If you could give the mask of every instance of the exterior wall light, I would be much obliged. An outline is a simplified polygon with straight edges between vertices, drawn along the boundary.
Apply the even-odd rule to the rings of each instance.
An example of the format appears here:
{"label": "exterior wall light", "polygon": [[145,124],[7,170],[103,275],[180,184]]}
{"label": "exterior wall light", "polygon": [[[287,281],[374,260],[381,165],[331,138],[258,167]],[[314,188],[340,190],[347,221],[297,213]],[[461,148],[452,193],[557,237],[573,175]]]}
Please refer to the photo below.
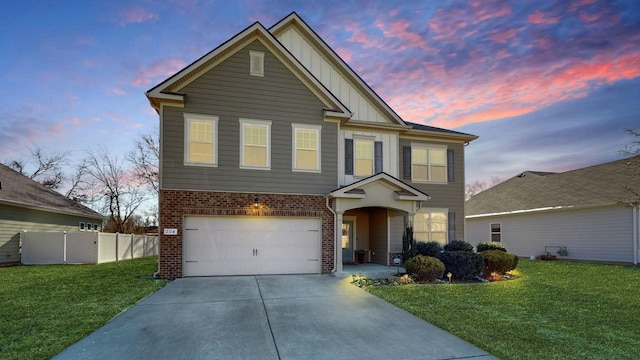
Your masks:
{"label": "exterior wall light", "polygon": [[258,200],[259,201],[258,197],[256,197],[255,196],[253,205],[256,210],[259,206]]}

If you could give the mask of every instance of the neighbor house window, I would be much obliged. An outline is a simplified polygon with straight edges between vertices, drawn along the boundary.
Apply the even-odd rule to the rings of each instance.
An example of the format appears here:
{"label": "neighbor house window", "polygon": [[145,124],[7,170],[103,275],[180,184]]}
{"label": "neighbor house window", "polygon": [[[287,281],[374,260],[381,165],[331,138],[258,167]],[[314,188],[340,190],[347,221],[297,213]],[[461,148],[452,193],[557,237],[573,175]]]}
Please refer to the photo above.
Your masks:
{"label": "neighbor house window", "polygon": [[271,121],[240,119],[240,137],[241,141],[240,152],[240,168],[262,169],[266,170],[270,169],[270,137]]}
{"label": "neighbor house window", "polygon": [[320,140],[321,126],[308,125],[304,124],[292,124],[292,130],[293,136],[292,140],[293,146],[293,160],[292,167],[294,171],[306,171],[315,172],[320,171]]}
{"label": "neighbor house window", "polygon": [[412,176],[411,180],[415,182],[439,182],[443,183],[447,181],[447,149],[437,147],[435,148],[412,144],[411,149],[411,176]]}
{"label": "neighbor house window", "polygon": [[185,139],[184,160],[185,164],[194,165],[217,166],[217,129],[218,117],[214,116],[194,114],[188,114],[184,113],[185,125]]}
{"label": "neighbor house window", "polygon": [[93,224],[93,229],[94,231],[98,231],[99,229],[99,228],[98,224],[93,223],[95,224]]}
{"label": "neighbor house window", "polygon": [[443,245],[447,243],[447,227],[448,223],[447,218],[448,211],[438,211],[436,210],[432,211],[424,210],[414,215],[414,225],[413,229],[414,233],[414,238],[418,241],[424,242],[435,241]]}
{"label": "neighbor house window", "polygon": [[365,177],[373,175],[374,171],[374,140],[354,139],[355,153],[355,168],[354,175],[360,177]]}
{"label": "neighbor house window", "polygon": [[501,224],[499,223],[493,223],[489,226],[491,227],[490,233],[492,243],[493,242],[501,242]]}
{"label": "neighbor house window", "polygon": [[249,51],[250,57],[250,75],[255,76],[264,76],[264,52],[253,51]]}
{"label": "neighbor house window", "polygon": [[85,231],[85,224],[84,222],[80,222],[79,225],[79,230],[81,231]]}

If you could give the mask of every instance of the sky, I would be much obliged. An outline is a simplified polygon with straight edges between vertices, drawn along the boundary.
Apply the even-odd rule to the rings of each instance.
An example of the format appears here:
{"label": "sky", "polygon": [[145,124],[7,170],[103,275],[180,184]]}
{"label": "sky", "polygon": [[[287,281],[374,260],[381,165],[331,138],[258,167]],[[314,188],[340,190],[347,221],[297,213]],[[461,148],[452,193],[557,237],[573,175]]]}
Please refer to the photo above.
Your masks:
{"label": "sky", "polygon": [[120,157],[142,136],[158,129],[158,117],[145,96],[146,91],[257,21],[268,28],[295,10],[404,120],[479,135],[466,148],[466,181],[489,181],[493,176],[506,180],[526,170],[560,172],[620,159],[620,150],[634,141],[625,129],[640,130],[640,1],[557,0],[397,1],[336,1],[182,0],[26,1],[4,2],[0,22],[0,162],[21,157],[36,145],[49,152],[69,152],[72,158],[84,157],[87,150],[103,148]]}

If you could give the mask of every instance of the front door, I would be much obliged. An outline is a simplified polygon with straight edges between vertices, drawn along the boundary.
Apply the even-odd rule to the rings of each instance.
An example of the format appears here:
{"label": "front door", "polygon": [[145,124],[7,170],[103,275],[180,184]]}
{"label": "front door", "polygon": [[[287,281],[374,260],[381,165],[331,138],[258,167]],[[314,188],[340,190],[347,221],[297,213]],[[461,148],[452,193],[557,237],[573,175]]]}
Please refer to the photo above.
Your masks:
{"label": "front door", "polygon": [[343,263],[354,263],[354,246],[353,241],[354,237],[353,235],[354,227],[353,221],[343,221],[342,226],[342,236],[341,240],[342,244],[342,255]]}

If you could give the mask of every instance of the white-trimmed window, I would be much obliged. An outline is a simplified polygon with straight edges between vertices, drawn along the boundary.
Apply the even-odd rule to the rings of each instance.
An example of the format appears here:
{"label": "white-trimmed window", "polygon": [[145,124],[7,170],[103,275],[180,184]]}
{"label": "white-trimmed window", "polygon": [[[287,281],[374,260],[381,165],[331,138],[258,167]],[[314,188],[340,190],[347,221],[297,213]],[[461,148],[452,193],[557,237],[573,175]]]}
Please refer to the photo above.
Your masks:
{"label": "white-trimmed window", "polygon": [[264,52],[254,51],[249,50],[250,62],[250,75],[255,76],[260,76],[260,77],[264,76]]}
{"label": "white-trimmed window", "polygon": [[321,126],[302,124],[292,124],[292,136],[293,150],[292,171],[310,172],[319,172],[321,169],[321,155],[320,142]]}
{"label": "white-trimmed window", "polygon": [[217,131],[218,117],[208,115],[192,114],[184,113],[185,127],[185,137],[184,162],[189,165],[212,166],[217,166]]}
{"label": "white-trimmed window", "polygon": [[490,224],[490,237],[492,242],[501,242],[501,223],[494,223]]}
{"label": "white-trimmed window", "polygon": [[411,144],[411,180],[414,182],[428,182],[447,183],[447,147],[437,147],[427,146],[420,144]]}
{"label": "white-trimmed window", "polygon": [[85,225],[85,223],[83,222],[79,222],[79,231],[84,231],[86,230]]}
{"label": "white-trimmed window", "polygon": [[240,168],[254,169],[269,170],[271,164],[270,160],[271,156],[270,150],[271,121],[244,119],[240,119],[240,137],[241,141],[240,148]]}
{"label": "white-trimmed window", "polygon": [[354,146],[355,150],[354,159],[355,157],[354,175],[358,177],[367,177],[373,175],[374,171],[374,140],[354,138]]}
{"label": "white-trimmed window", "polygon": [[421,209],[421,211],[414,216],[414,225],[413,230],[416,241],[426,242],[433,241],[439,242],[443,245],[447,243],[448,215],[448,210],[427,210]]}

